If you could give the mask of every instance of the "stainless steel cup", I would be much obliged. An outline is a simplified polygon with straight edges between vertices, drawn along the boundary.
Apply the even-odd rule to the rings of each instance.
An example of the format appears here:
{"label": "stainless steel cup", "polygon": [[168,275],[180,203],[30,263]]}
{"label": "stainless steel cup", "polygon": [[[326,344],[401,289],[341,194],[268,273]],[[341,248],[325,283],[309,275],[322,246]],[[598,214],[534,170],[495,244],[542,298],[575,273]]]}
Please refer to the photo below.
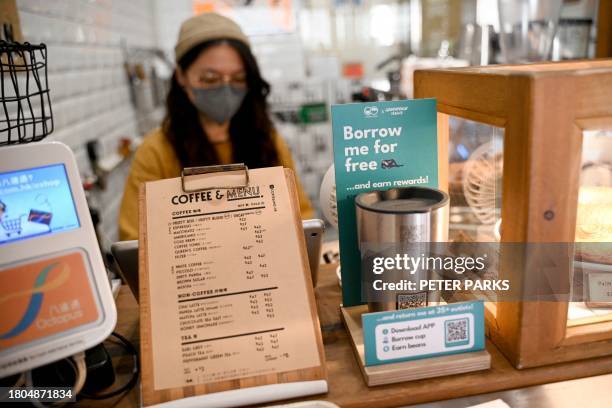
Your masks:
{"label": "stainless steel cup", "polygon": [[[429,256],[431,242],[446,242],[448,238],[448,226],[449,196],[444,192],[436,189],[423,187],[407,187],[405,188],[395,188],[383,191],[377,190],[359,194],[355,199],[359,247],[361,251],[363,274],[371,274],[372,260],[376,257],[394,257],[400,252],[409,256]],[[439,301],[439,292],[423,291],[402,291],[393,295],[391,300],[388,296],[368,302],[370,312],[425,306],[429,303]],[[423,268],[408,277],[404,275],[406,271],[394,271],[380,275],[382,279],[405,278],[414,281],[429,279],[431,272]]]}

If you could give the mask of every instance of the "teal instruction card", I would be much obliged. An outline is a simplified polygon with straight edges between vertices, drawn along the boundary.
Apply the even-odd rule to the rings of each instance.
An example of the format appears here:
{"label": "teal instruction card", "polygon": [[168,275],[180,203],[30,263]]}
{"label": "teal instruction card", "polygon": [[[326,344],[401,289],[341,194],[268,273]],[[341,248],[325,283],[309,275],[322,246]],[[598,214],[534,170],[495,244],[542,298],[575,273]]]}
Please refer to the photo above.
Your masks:
{"label": "teal instruction card", "polygon": [[391,188],[417,186],[438,187],[438,175],[437,116],[435,99],[418,99],[412,100],[390,101],[336,105],[332,105],[332,124],[341,268],[343,301],[345,307],[361,304],[361,259],[358,243],[354,201],[357,194],[373,190],[386,190]]}
{"label": "teal instruction card", "polygon": [[365,355],[365,365],[369,366],[399,362],[451,354],[483,350],[485,346],[484,323],[484,303],[480,301],[473,301],[421,308],[375,313],[367,313],[362,315]]}

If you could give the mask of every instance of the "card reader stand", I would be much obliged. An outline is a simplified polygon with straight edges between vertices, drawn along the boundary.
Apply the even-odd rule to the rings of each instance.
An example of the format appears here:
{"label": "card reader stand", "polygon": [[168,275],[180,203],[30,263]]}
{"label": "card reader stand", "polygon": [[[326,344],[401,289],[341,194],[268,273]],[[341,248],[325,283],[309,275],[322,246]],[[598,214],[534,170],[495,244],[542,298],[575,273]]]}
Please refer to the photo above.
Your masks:
{"label": "card reader stand", "polygon": [[0,377],[26,371],[70,356],[99,344],[109,336],[115,326],[117,315],[114,301],[74,155],[67,146],[58,142],[3,147],[0,151],[0,193],[4,208],[0,216],[0,309],[3,313],[0,323]]}

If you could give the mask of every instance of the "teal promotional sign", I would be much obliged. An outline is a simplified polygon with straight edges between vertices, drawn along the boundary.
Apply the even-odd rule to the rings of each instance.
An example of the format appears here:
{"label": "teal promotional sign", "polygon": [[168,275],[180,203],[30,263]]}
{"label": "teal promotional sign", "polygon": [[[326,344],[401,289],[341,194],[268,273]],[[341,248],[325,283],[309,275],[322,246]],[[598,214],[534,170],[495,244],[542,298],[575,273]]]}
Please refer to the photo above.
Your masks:
{"label": "teal promotional sign", "polygon": [[370,366],[473,351],[483,350],[485,346],[484,325],[484,303],[480,301],[474,301],[427,307],[423,308],[364,314],[362,316],[365,356],[365,365]]}
{"label": "teal promotional sign", "polygon": [[391,101],[337,105],[332,106],[332,124],[340,251],[343,298],[344,307],[361,304],[361,258],[358,246],[354,199],[357,194],[368,191],[419,185],[438,188],[437,129],[436,99],[419,99],[413,100]]}

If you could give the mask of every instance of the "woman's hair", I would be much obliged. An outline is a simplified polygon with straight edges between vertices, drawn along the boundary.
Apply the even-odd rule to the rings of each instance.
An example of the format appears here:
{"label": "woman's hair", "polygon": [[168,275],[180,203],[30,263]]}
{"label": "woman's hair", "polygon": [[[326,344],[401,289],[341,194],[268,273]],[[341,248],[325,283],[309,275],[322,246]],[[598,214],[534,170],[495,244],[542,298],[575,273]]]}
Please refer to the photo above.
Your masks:
{"label": "woman's hair", "polygon": [[[230,121],[229,134],[232,145],[233,162],[244,163],[250,168],[255,168],[279,165],[279,158],[272,138],[273,126],[267,112],[267,97],[271,86],[262,78],[256,61],[248,46],[237,40],[227,39],[204,42],[189,51],[177,62],[181,69],[185,72],[202,51],[212,46],[227,43],[239,53],[244,65],[248,90],[242,105]],[[166,115],[162,124],[162,129],[165,135],[174,148],[178,158],[183,167],[201,166],[219,164],[219,159],[200,122],[198,110],[190,101],[186,93],[176,79],[176,70],[172,77],[170,89],[166,101]]]}

